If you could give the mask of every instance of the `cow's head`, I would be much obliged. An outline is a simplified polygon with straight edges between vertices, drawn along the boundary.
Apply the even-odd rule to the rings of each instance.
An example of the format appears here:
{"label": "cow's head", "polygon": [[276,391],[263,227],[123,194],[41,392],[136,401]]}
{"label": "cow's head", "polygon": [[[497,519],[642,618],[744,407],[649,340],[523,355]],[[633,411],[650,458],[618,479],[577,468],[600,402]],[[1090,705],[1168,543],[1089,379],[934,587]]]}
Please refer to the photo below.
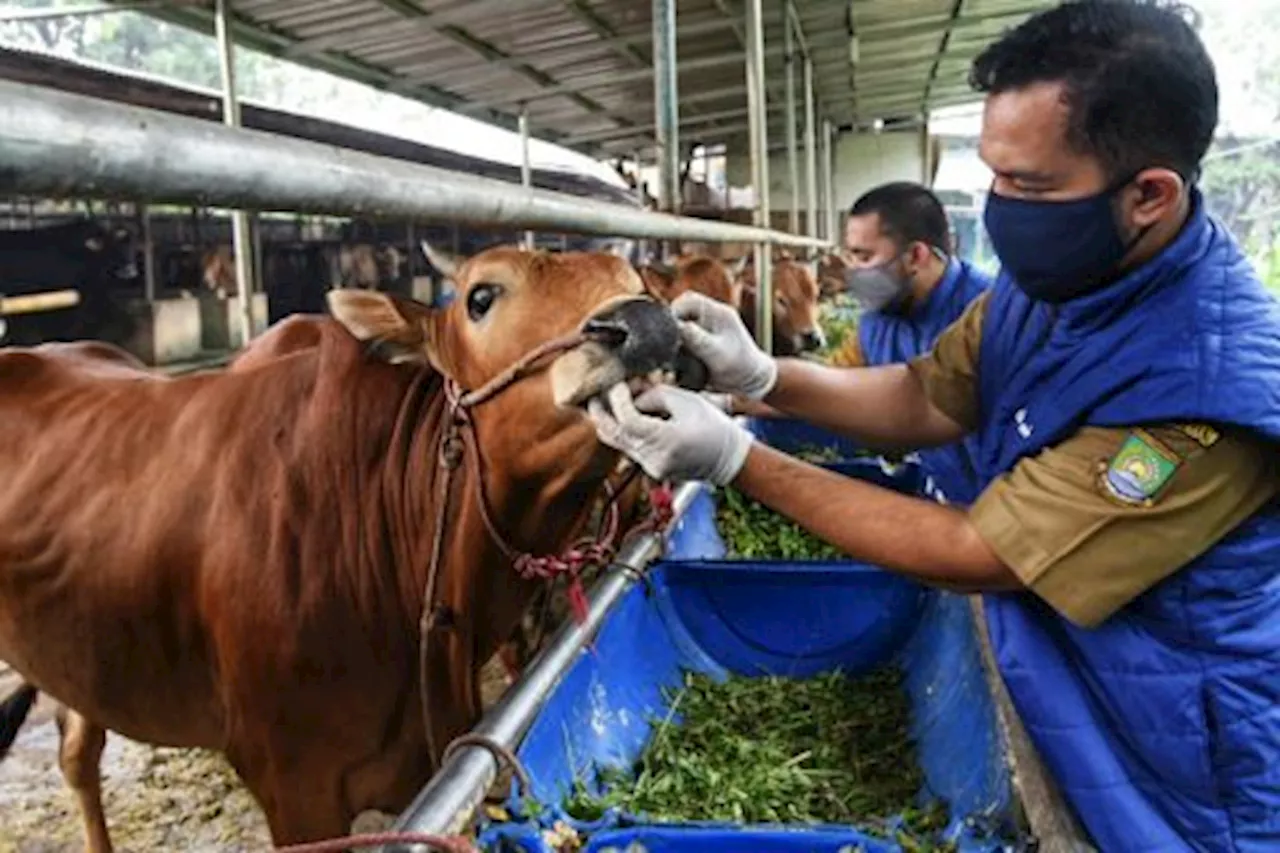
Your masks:
{"label": "cow's head", "polygon": [[816,271],[821,298],[830,298],[838,295],[846,291],[847,287],[845,280],[849,265],[841,253],[834,252],[826,252],[819,257]]}
{"label": "cow's head", "polygon": [[669,302],[685,292],[693,291],[737,308],[741,306],[742,294],[741,276],[747,261],[745,256],[735,261],[723,262],[708,255],[693,254],[647,263],[640,271],[648,288],[662,298]]}
{"label": "cow's head", "polygon": [[231,246],[222,245],[212,250],[205,251],[201,260],[201,278],[205,287],[223,297],[237,292],[237,283],[234,252]]}
{"label": "cow's head", "polygon": [[[773,354],[783,356],[792,356],[821,349],[825,344],[825,337],[820,325],[819,289],[812,265],[787,257],[774,261],[772,268],[773,296]],[[749,269],[745,274],[747,281],[743,290],[742,310],[749,326],[754,324],[755,301],[757,293],[753,272]]]}
{"label": "cow's head", "polygon": [[95,261],[110,277],[123,280],[130,280],[138,277],[139,273],[136,262],[134,239],[131,231],[123,227],[108,228],[98,223],[93,223],[84,241],[84,248]]}
{"label": "cow's head", "polygon": [[596,334],[592,340],[554,358],[547,370],[508,392],[527,400],[527,389],[539,385],[543,399],[564,409],[579,407],[617,382],[675,369],[680,340],[677,325],[666,306],[645,296],[638,275],[626,262],[609,253],[545,253],[506,247],[491,248],[469,259],[456,259],[424,243],[423,252],[457,293],[445,307],[433,307],[385,293],[345,289],[328,292],[332,314],[359,339],[378,343],[380,352],[391,361],[429,364],[467,389],[477,389],[540,345],[581,330]]}

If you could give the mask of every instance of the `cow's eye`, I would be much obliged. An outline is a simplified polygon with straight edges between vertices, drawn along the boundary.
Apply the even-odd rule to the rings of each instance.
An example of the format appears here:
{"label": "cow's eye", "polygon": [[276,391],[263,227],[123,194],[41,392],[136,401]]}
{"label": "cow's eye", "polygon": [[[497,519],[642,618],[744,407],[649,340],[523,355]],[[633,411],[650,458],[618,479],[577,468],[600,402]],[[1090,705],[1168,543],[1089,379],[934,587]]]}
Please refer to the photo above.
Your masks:
{"label": "cow's eye", "polygon": [[471,289],[467,298],[467,305],[468,315],[472,321],[478,321],[487,314],[501,292],[501,287],[494,284],[479,284]]}

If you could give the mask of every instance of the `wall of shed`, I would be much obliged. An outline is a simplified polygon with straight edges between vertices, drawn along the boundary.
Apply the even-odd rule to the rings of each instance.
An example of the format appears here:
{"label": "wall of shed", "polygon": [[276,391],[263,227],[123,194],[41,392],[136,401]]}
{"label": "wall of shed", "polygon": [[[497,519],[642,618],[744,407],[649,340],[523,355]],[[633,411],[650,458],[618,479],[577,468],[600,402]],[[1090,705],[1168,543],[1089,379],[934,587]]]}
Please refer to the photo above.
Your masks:
{"label": "wall of shed", "polygon": [[[875,186],[891,181],[908,180],[930,184],[933,160],[920,130],[877,133],[845,133],[837,137],[834,166],[835,198],[838,210],[846,210],[858,196]],[[787,158],[784,150],[770,156],[770,200],[775,219],[785,227],[793,187],[788,186]],[[745,151],[729,150],[726,168],[728,184],[733,187],[745,187],[751,184],[750,165]],[[802,216],[806,208],[803,185],[799,188]],[[802,183],[804,172],[803,147],[800,152]]]}

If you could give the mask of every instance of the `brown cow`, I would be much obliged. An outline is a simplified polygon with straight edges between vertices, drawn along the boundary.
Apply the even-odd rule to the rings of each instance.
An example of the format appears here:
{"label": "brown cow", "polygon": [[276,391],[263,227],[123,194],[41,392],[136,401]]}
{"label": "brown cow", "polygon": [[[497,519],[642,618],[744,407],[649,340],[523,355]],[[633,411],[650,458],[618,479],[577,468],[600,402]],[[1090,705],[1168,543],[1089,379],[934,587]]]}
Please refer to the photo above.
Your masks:
{"label": "brown cow", "polygon": [[[819,288],[811,265],[795,259],[784,253],[772,262],[773,304],[773,355],[792,356],[820,349],[825,345],[825,338],[819,322]],[[745,269],[741,313],[748,328],[754,331],[756,290],[754,264]]]}
{"label": "brown cow", "polygon": [[697,254],[683,254],[674,259],[648,263],[640,267],[639,271],[649,291],[668,302],[672,301],[684,292],[693,291],[738,308],[741,304],[742,294],[741,277],[748,259],[744,258],[726,263],[707,255]]}
{"label": "brown cow", "polygon": [[201,265],[202,282],[205,288],[223,299],[238,294],[234,249],[228,245],[220,245],[214,249],[205,251],[202,256]]}
{"label": "brown cow", "polygon": [[849,267],[842,254],[828,251],[819,257],[817,267],[817,275],[821,298],[829,298],[845,292],[847,288],[845,281],[846,273]]}
{"label": "brown cow", "polygon": [[[517,547],[558,550],[578,534],[616,454],[596,442],[591,424],[572,404],[672,357],[678,336],[668,311],[642,296],[638,275],[612,255],[530,253],[505,248],[490,250],[455,267],[459,298],[442,310],[381,293],[340,289],[329,294],[334,318],[298,319],[274,328],[251,347],[239,369],[175,379],[45,346],[1,352],[0,356],[0,660],[75,712],[64,729],[63,768],[85,811],[90,853],[109,851],[98,788],[104,729],[150,744],[222,749],[263,808],[276,845],[342,835],[362,810],[400,811],[425,782],[448,742],[476,722],[479,711],[477,669],[511,633],[536,584],[518,579],[481,520],[476,483],[467,464],[456,468],[443,519],[445,535],[435,601],[422,601],[442,496],[440,452],[446,419],[445,376],[476,389],[535,346],[586,325],[609,333],[609,343],[584,343],[471,411],[496,527]],[[431,613],[425,669],[419,670],[419,624],[425,609]]]}
{"label": "brown cow", "polygon": [[405,259],[402,253],[393,246],[384,245],[377,248],[367,243],[361,243],[350,246],[344,245],[340,247],[338,261],[340,281],[340,286],[350,288],[381,289],[395,282],[402,273]]}

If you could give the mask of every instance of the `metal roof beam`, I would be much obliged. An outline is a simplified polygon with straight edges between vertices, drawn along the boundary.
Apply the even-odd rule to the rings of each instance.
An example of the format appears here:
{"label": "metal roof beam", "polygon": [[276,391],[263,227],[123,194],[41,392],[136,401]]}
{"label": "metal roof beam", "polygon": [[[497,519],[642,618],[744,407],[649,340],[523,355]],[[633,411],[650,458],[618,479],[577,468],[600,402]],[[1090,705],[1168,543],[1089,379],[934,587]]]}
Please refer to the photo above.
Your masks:
{"label": "metal roof beam", "polygon": [[[474,36],[463,28],[448,24],[433,27],[433,31],[456,43],[473,51],[488,61],[509,59],[513,57],[488,42]],[[405,21],[430,20],[438,16],[430,16],[419,7],[405,0],[376,0],[379,4],[401,16]],[[557,79],[527,64],[517,64],[511,69],[516,73],[545,88],[560,85]],[[590,113],[601,114],[607,113],[604,107],[590,98],[575,93],[569,96],[573,101]],[[612,116],[610,119],[625,127],[634,123]]]}
{"label": "metal roof beam", "polygon": [[[419,16],[405,21],[408,26],[430,29],[436,29],[449,24],[456,25],[484,19],[502,13],[511,7],[513,0],[461,0],[453,5],[431,13],[415,6]],[[389,22],[378,22],[298,41],[287,51],[286,58],[295,59],[334,49],[341,49],[353,41],[367,35],[385,30]],[[525,0],[526,5],[553,5],[561,0]]]}
{"label": "metal roof beam", "polygon": [[883,38],[908,38],[933,34],[948,29],[966,29],[987,24],[992,21],[1029,15],[1045,8],[1044,1],[1012,8],[996,9],[964,14],[958,19],[950,12],[939,15],[915,16],[907,19],[859,27],[858,32],[860,36]]}
{"label": "metal roof beam", "polygon": [[[650,67],[608,75],[595,75],[582,79],[570,80],[553,87],[548,87],[539,92],[514,95],[494,100],[469,103],[463,110],[468,113],[476,110],[493,109],[621,85],[651,81],[654,70]],[[740,51],[685,61],[679,65],[679,72],[692,72],[743,62],[745,54]],[[780,55],[783,47],[777,46],[764,52],[769,55]]]}
{"label": "metal roof beam", "polygon": [[[602,41],[608,42],[618,38],[618,32],[583,0],[561,0],[571,13],[589,27],[599,38],[598,44]],[[610,44],[610,48],[616,53],[625,57],[634,65],[644,67],[652,64],[651,60],[647,58],[629,42]]]}
{"label": "metal roof beam", "polygon": [[920,110],[925,110],[928,104],[931,92],[944,56],[947,52],[955,24],[961,17],[964,5],[964,0],[954,0],[949,23],[939,43],[936,57],[930,70],[922,99],[920,103]]}
{"label": "metal roof beam", "polygon": [[[633,129],[615,129],[587,132],[566,137],[573,144],[588,142],[605,142],[635,136],[637,132],[656,129],[653,124],[639,126]],[[680,121],[680,127],[681,131],[703,124],[734,118],[741,118],[747,115],[748,111],[747,107],[741,107],[713,112],[687,118]]]}
{"label": "metal roof beam", "polygon": [[[297,39],[268,30],[234,16],[230,20],[230,28],[237,44],[273,57],[292,61],[385,91],[393,91],[432,106],[459,112],[467,105],[466,99],[422,81],[411,87],[395,85],[398,79],[389,71],[370,65],[352,57],[331,53],[309,54],[299,59],[291,59],[287,54],[289,48],[298,43]],[[212,36],[214,29],[214,19],[211,9],[203,7],[161,5],[146,14],[154,18]],[[512,113],[499,110],[472,110],[469,114],[500,128],[517,131],[517,118]],[[555,142],[565,134],[561,132],[547,133],[543,138]]]}

